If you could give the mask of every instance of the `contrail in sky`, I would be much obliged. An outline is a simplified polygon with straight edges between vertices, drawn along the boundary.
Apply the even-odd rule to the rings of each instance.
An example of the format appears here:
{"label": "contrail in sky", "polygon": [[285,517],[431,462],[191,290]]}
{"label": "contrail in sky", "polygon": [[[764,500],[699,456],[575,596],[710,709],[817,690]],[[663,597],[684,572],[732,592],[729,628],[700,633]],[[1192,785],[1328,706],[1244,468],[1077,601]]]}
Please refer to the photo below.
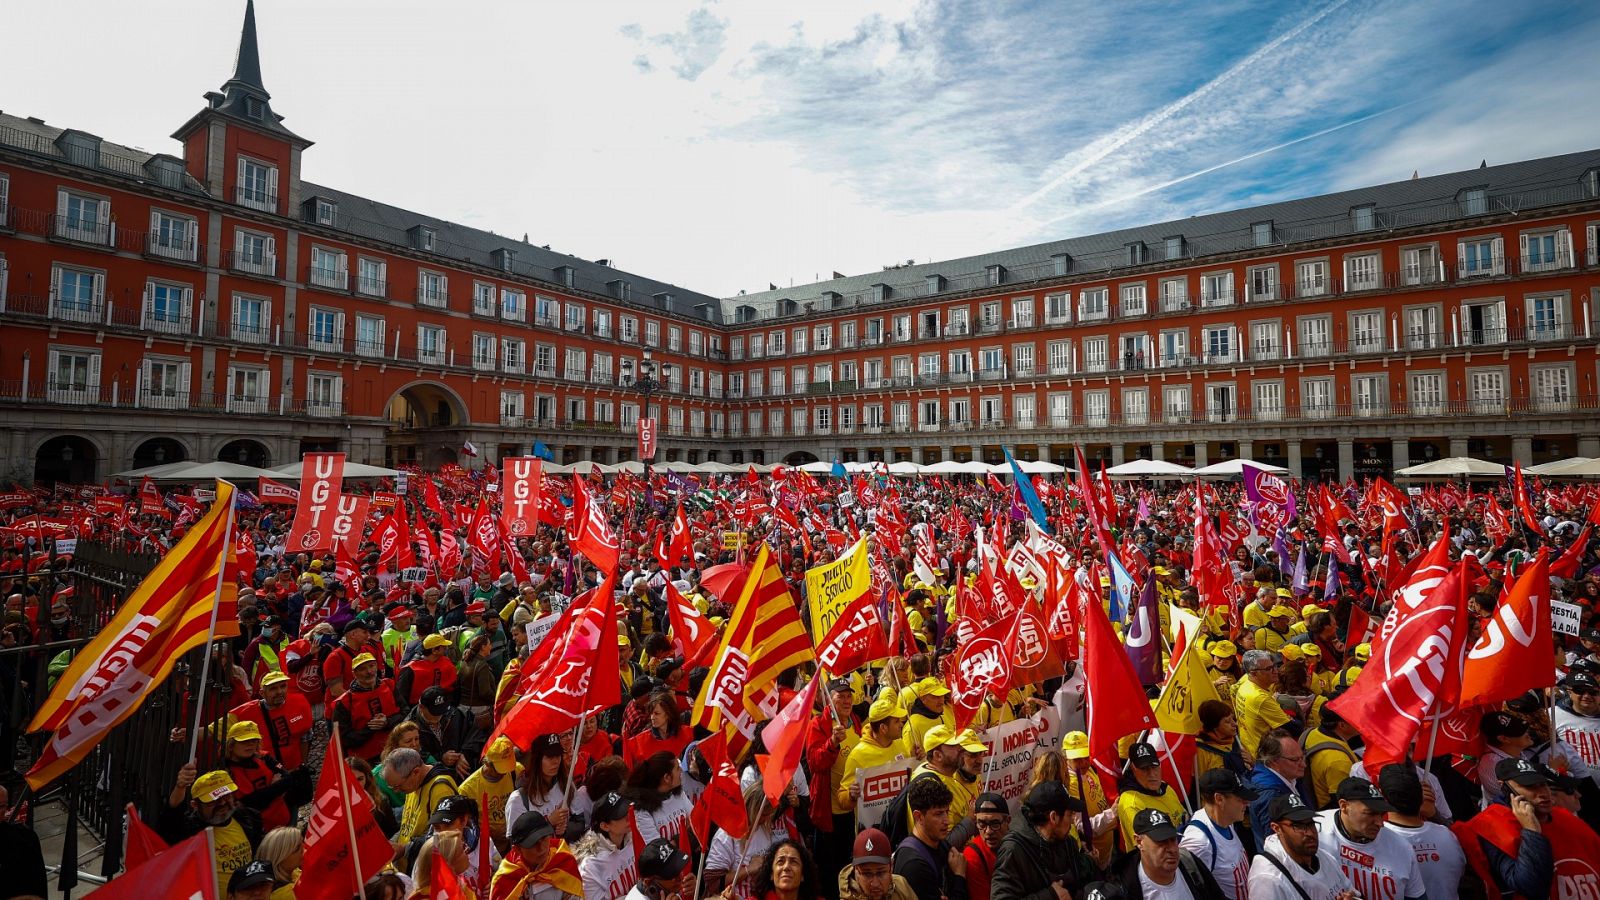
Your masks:
{"label": "contrail in sky", "polygon": [[1166,122],[1186,108],[1218,91],[1225,83],[1297,37],[1349,2],[1349,0],[1337,0],[1255,51],[1194,91],[1131,125],[1093,145],[1089,154],[1013,205],[1007,212],[1015,214],[1039,201],[1062,185],[1125,146]]}

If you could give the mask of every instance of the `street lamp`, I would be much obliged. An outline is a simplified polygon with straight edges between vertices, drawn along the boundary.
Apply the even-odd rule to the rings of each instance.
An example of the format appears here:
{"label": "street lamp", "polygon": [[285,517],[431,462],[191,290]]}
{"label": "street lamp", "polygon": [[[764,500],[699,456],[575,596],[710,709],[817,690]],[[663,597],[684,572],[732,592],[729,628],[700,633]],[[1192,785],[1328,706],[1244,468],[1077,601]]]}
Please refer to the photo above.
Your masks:
{"label": "street lamp", "polygon": [[[651,419],[650,402],[651,395],[665,387],[672,370],[672,364],[663,362],[659,363],[653,361],[651,351],[647,349],[642,352],[642,360],[638,363],[636,375],[632,360],[624,360],[622,364],[621,379],[623,386],[639,391],[643,396],[643,418]],[[649,458],[641,460],[647,468],[654,460],[654,447]]]}

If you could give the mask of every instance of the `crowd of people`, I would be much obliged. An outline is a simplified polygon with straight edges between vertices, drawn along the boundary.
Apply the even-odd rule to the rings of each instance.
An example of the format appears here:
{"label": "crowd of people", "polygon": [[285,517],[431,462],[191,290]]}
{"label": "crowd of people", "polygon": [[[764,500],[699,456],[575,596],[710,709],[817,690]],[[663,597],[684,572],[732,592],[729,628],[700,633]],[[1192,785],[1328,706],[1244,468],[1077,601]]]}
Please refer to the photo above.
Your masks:
{"label": "crowd of people", "polygon": [[[1304,900],[1600,896],[1600,855],[1557,870],[1562,851],[1600,849],[1600,542],[1589,537],[1594,491],[1535,483],[1431,487],[1407,495],[1403,529],[1375,509],[1370,484],[1318,486],[1338,502],[1331,520],[1303,493],[1298,514],[1264,534],[1240,486],[1039,481],[1062,564],[1093,591],[1125,640],[1131,630],[1116,568],[1159,598],[1165,648],[1152,702],[1177,662],[1171,619],[1191,615],[1202,624],[1192,639],[1215,697],[1198,705],[1199,734],[1182,737],[1157,728],[1118,736],[1110,761],[1090,746],[1093,689],[1081,659],[1062,658],[1042,680],[1013,685],[958,722],[956,661],[973,612],[967,605],[988,557],[1029,543],[1036,518],[1011,484],[959,479],[816,479],[796,471],[703,481],[628,478],[593,486],[621,548],[616,573],[603,572],[575,552],[565,523],[542,525],[495,561],[438,547],[469,544],[456,514],[496,495],[484,472],[415,473],[399,503],[432,534],[410,536],[427,565],[401,570],[370,536],[346,550],[359,570],[341,570],[340,554],[288,550],[289,509],[255,505],[237,515],[256,557],[241,578],[238,636],[214,647],[226,688],[206,696],[201,741],[218,765],[182,767],[161,807],[139,812],[169,844],[210,829],[217,880],[229,898],[296,898],[313,786],[338,745],[393,852],[363,894],[377,900],[431,897],[442,865],[460,877],[462,896],[497,898],[996,900],[1139,897]],[[883,563],[873,583],[892,653],[852,672],[821,671],[813,661],[782,671],[775,685],[784,705],[817,679],[798,769],[777,802],[763,782],[776,757],[760,735],[734,760],[746,826],[693,823],[718,772],[701,745],[715,735],[690,714],[707,687],[711,658],[687,658],[668,603],[680,597],[715,630],[728,628],[755,548],[765,543],[804,621],[814,609],[803,573],[842,554],[862,535]],[[1334,703],[1377,664],[1382,622],[1403,583],[1384,583],[1442,540],[1452,561],[1473,556],[1484,574],[1469,593],[1469,647],[1504,609],[1513,579],[1537,558],[1568,561],[1544,597],[1579,610],[1578,633],[1552,632],[1547,686],[1474,713],[1465,741],[1429,758],[1426,726],[1410,759],[1374,759],[1369,738]],[[587,711],[577,727],[521,743],[496,730],[518,699],[522,663],[559,628],[574,598],[609,581],[615,590],[620,702]],[[0,555],[5,647],[28,648],[82,633],[72,600],[37,563],[44,547],[23,535]],[[1026,718],[1039,723],[1028,783],[1001,790],[989,731]],[[862,820],[863,772],[903,759],[909,774],[880,814]],[[1195,569],[1197,508],[1221,534],[1229,559],[1213,572]],[[165,550],[182,534],[169,518],[140,516],[124,538]],[[678,509],[687,509],[693,561],[660,556]],[[4,516],[56,516],[64,495],[43,490]],[[7,695],[25,669],[0,655]],[[7,716],[8,747],[26,719],[26,705]],[[1037,604],[1048,588],[1025,573],[1019,582]],[[571,505],[571,485],[546,478],[544,487]],[[441,510],[420,501],[422,479],[443,498]],[[48,685],[24,684],[14,696],[37,699]]]}

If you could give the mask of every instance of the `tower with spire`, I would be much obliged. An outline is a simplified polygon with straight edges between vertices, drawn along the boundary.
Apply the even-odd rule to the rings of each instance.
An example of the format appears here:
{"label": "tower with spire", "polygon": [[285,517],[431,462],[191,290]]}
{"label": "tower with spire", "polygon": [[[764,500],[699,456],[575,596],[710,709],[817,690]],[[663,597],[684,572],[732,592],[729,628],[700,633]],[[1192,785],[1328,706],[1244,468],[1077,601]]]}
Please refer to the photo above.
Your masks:
{"label": "tower with spire", "polygon": [[183,143],[186,170],[216,196],[282,215],[297,205],[301,152],[313,143],[286,128],[271,106],[271,96],[263,84],[253,0],[247,0],[234,73],[219,90],[205,93],[207,104],[172,135]]}

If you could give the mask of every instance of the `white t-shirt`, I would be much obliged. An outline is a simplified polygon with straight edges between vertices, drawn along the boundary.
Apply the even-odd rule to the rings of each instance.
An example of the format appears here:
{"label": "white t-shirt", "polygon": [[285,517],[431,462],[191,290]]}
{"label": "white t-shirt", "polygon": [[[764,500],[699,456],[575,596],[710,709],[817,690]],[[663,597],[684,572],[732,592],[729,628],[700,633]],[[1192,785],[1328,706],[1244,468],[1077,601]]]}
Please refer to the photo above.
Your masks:
{"label": "white t-shirt", "polygon": [[1211,871],[1228,900],[1240,900],[1248,896],[1249,861],[1234,828],[1223,828],[1212,822],[1204,808],[1199,808],[1181,832],[1180,848],[1190,852]]}
{"label": "white t-shirt", "polygon": [[1587,767],[1591,777],[1600,784],[1600,717],[1581,716],[1572,711],[1558,706],[1555,711],[1554,720],[1557,735]]}
{"label": "white t-shirt", "polygon": [[[1432,789],[1434,795],[1437,815],[1445,820],[1450,821],[1455,818],[1447,801],[1442,785],[1434,774],[1423,766],[1417,765],[1416,769],[1421,780]],[[1362,778],[1377,784],[1377,779],[1364,767],[1364,761],[1357,761],[1351,768],[1350,776]]]}
{"label": "white t-shirt", "polygon": [[616,900],[628,892],[637,882],[637,874],[631,838],[620,848],[612,848],[582,859],[579,863],[579,870],[583,881],[585,897],[601,900]]}
{"label": "white t-shirt", "polygon": [[1356,890],[1366,900],[1402,900],[1409,897],[1423,897],[1426,891],[1414,850],[1406,840],[1393,831],[1381,830],[1372,842],[1361,843],[1345,838],[1337,824],[1338,812],[1336,808],[1318,813],[1319,850],[1326,849],[1336,860]]}
{"label": "white t-shirt", "polygon": [[1143,898],[1151,900],[1194,900],[1194,896],[1180,872],[1175,872],[1171,883],[1164,885],[1158,883],[1151,879],[1141,862],[1138,873]]}
{"label": "white t-shirt", "polygon": [[642,846],[658,838],[664,837],[675,840],[686,826],[688,817],[692,809],[690,801],[680,793],[669,796],[660,808],[651,813],[635,806],[635,820]]}
{"label": "white t-shirt", "polygon": [[1425,822],[1419,827],[1406,826],[1386,821],[1385,830],[1392,830],[1406,840],[1413,849],[1429,897],[1448,897],[1456,895],[1466,864],[1464,853],[1456,836],[1447,828],[1434,822]]}
{"label": "white t-shirt", "polygon": [[[1342,892],[1351,889],[1351,885],[1336,861],[1325,849],[1318,849],[1316,873],[1309,871],[1296,862],[1285,852],[1277,835],[1268,836],[1263,846],[1263,852],[1252,861],[1248,883],[1250,900],[1302,900],[1301,890],[1309,900],[1334,900]],[[1292,878],[1293,883],[1286,879],[1283,871],[1266,858],[1267,853],[1279,862]]]}
{"label": "white t-shirt", "polygon": [[557,785],[551,787],[543,798],[532,799],[525,796],[520,789],[513,791],[507,799],[505,807],[506,825],[508,838],[518,818],[524,813],[530,810],[537,810],[548,818],[550,814],[560,807],[565,799],[565,786]]}
{"label": "white t-shirt", "polygon": [[[789,836],[787,831],[779,826],[774,825],[762,830],[753,830],[747,839],[734,839],[725,831],[718,831],[713,837],[707,850],[705,872],[725,872],[730,876],[742,865],[748,865],[751,860],[767,853],[772,846]],[[741,896],[748,895],[749,883],[738,883],[736,893]]]}

